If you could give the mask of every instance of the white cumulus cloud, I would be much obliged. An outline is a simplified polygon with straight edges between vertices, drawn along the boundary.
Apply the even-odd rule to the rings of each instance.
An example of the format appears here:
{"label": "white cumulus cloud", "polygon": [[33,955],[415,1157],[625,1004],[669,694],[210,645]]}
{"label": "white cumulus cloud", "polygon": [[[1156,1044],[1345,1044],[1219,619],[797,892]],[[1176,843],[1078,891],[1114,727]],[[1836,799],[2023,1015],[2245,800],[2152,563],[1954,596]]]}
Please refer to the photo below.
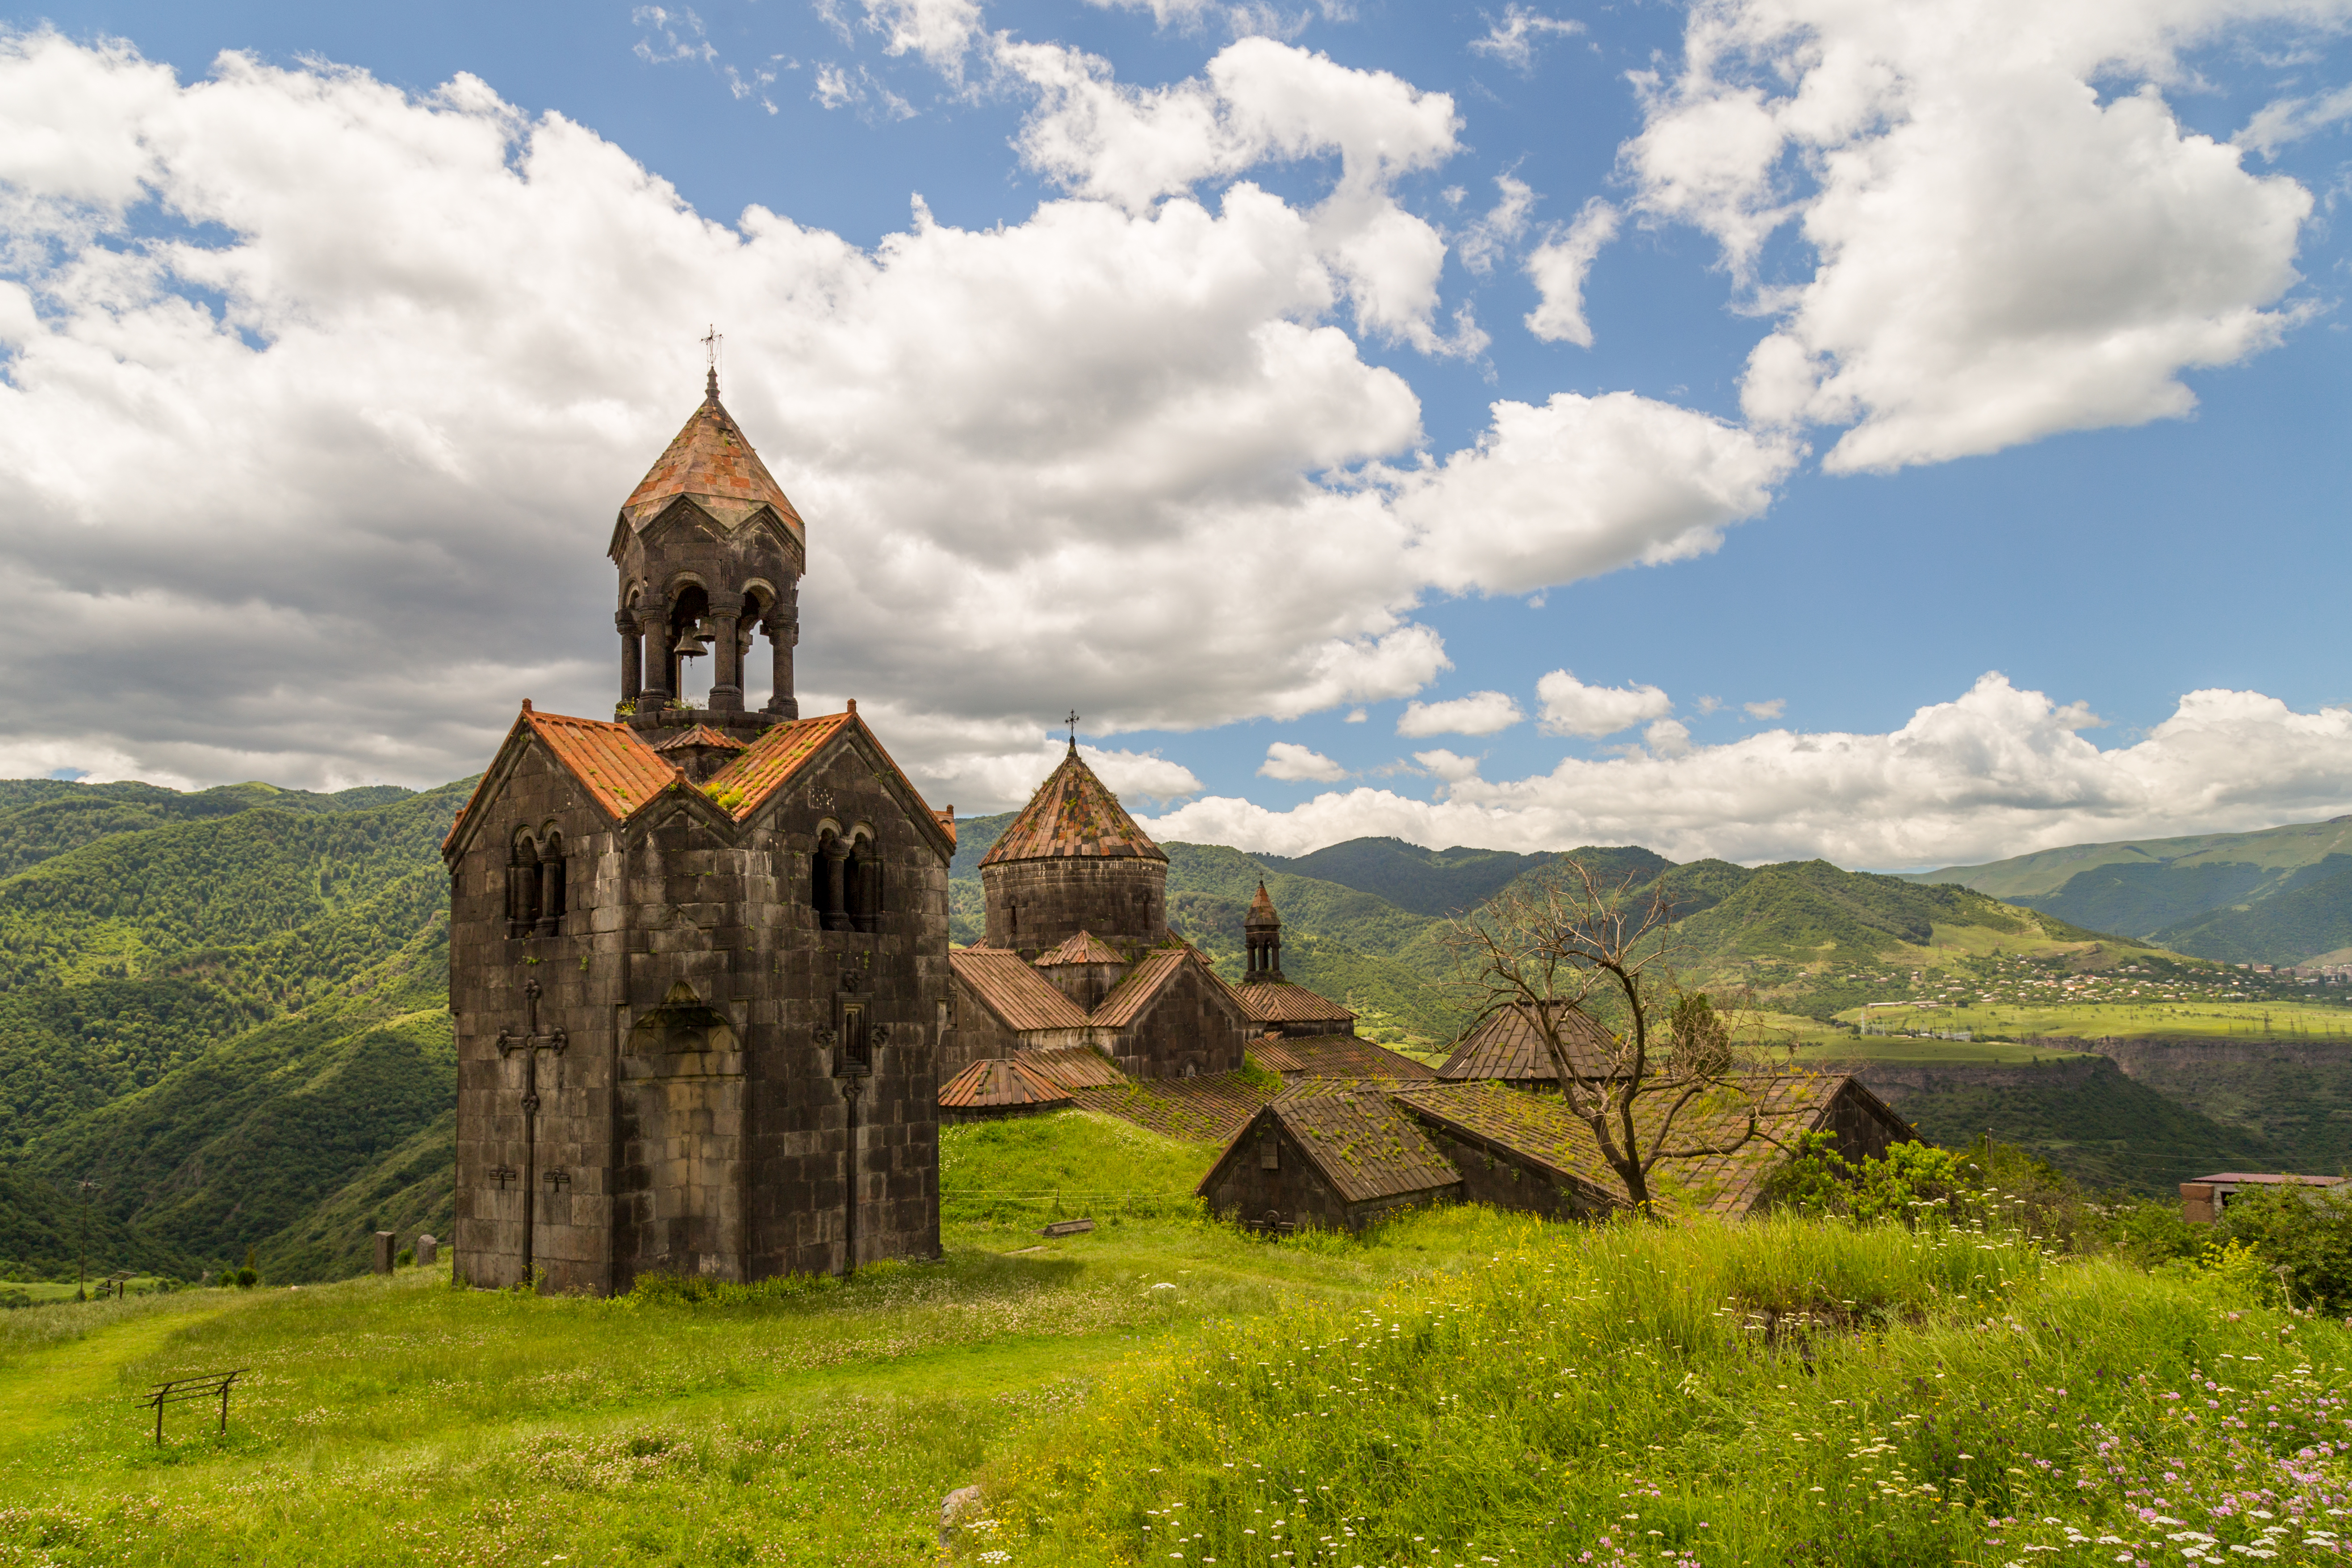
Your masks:
{"label": "white cumulus cloud", "polygon": [[[1231,132],[1271,156],[1336,148],[1342,165],[1322,206],[1298,206],[1244,180],[1209,204],[1180,193],[1145,207],[1077,195],[978,232],[916,218],[868,250],[760,206],[716,222],[617,147],[557,114],[530,119],[470,76],[421,97],[325,64],[281,68],[231,53],[194,85],[128,50],[37,33],[0,37],[0,241],[22,264],[0,290],[9,373],[0,384],[0,566],[12,584],[0,663],[55,701],[10,708],[0,740],[27,760],[188,779],[435,783],[478,768],[519,701],[594,714],[617,686],[604,545],[617,506],[699,399],[705,324],[727,333],[727,403],[810,524],[799,670],[808,707],[854,694],[927,791],[973,811],[1017,802],[1041,727],[1076,704],[1100,734],[1272,718],[1415,696],[1449,661],[1414,607],[1432,593],[1512,593],[1699,551],[1766,505],[1793,448],[1685,409],[1625,394],[1497,405],[1477,446],[1423,464],[1419,403],[1401,375],[1366,362],[1334,311],[1388,321],[1334,244],[1328,201],[1445,155],[1451,104],[1261,39],[1224,51],[1211,97]],[[134,215],[158,209],[184,225],[160,234]]]}
{"label": "white cumulus cloud", "polygon": [[1665,715],[1674,708],[1671,699],[1658,687],[1644,684],[1621,688],[1585,685],[1565,668],[1550,672],[1538,679],[1537,690],[1541,708],[1541,727],[1549,733],[1590,737],[1606,736]]}
{"label": "white cumulus cloud", "polygon": [[2134,744],[2101,751],[2083,736],[2088,712],[1988,674],[1959,700],[1921,707],[1901,729],[1882,734],[1772,731],[1721,745],[1563,761],[1548,774],[1495,782],[1461,771],[1434,802],[1370,787],[1326,794],[1280,813],[1229,797],[1206,797],[1145,824],[1157,839],[1230,844],[1252,851],[1295,855],[1357,836],[1391,836],[1433,847],[1460,844],[1531,851],[1635,843],[1684,861],[1712,856],[1746,863],[1819,857],[1853,868],[1905,868],[1976,862],[2076,843],[2255,828],[2352,810],[2352,708],[2299,712],[2260,692],[2211,689],[2184,695],[2173,714]]}
{"label": "white cumulus cloud", "polygon": [[1552,237],[1528,255],[1525,269],[1539,289],[1539,306],[1523,319],[1533,335],[1547,342],[1567,342],[1590,348],[1594,339],[1582,302],[1585,279],[1600,250],[1616,236],[1621,217],[1616,208],[1597,197],[1590,200],[1566,230]]}
{"label": "white cumulus cloud", "polygon": [[1524,715],[1516,701],[1504,692],[1490,690],[1473,693],[1463,698],[1433,703],[1416,700],[1410,703],[1396,723],[1398,734],[1418,739],[1449,733],[1479,736],[1496,733],[1520,721]]}
{"label": "white cumulus cloud", "polygon": [[1500,19],[1489,19],[1488,32],[1467,46],[1472,52],[1486,55],[1523,72],[1531,69],[1536,44],[1547,37],[1573,36],[1585,30],[1582,23],[1531,10],[1512,0]]}
{"label": "white cumulus cloud", "polygon": [[1298,743],[1278,742],[1269,744],[1266,759],[1257,770],[1258,775],[1284,782],[1335,782],[1347,776],[1347,770],[1332,759]]}
{"label": "white cumulus cloud", "polygon": [[2275,343],[2294,312],[2273,308],[2298,278],[2292,261],[2313,198],[2293,180],[2247,172],[2237,149],[2181,128],[2161,95],[2179,49],[2254,18],[2313,22],[2341,5],[2201,3],[2197,0],[1992,0],[1964,5],[1855,0],[1722,0],[1693,9],[1680,75],[1648,80],[1646,129],[1622,151],[1643,215],[1703,226],[1743,278],[1774,229],[1793,222],[1819,261],[1809,279],[1757,298],[1780,324],[1750,354],[1742,403],[1754,422],[1849,426],[1822,460],[1827,471],[1882,470],[1992,451],[2049,435],[2182,415],[2195,405],[2181,372],[2236,361]]}

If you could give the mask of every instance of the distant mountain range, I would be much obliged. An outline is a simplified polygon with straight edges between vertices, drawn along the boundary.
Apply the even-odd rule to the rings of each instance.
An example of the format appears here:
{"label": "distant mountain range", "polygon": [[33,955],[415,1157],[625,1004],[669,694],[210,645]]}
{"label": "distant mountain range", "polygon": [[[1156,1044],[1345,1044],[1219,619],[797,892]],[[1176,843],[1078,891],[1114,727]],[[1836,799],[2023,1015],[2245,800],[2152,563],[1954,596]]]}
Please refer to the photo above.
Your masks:
{"label": "distant mountain range", "polygon": [[1951,867],[1906,877],[1919,883],[1960,885],[2085,927],[2133,936],[2180,952],[2228,963],[2301,963],[2352,947],[2352,816],[2251,832],[2074,846],[1981,865]]}
{"label": "distant mountain range", "polygon": [[[190,1276],[257,1249],[266,1274],[281,1281],[331,1278],[362,1267],[369,1231],[446,1229],[455,1078],[446,999],[446,879],[436,848],[472,781],[418,794],[387,786],[317,795],[252,784],[184,794],[140,784],[89,784],[0,780],[0,1274],[51,1276],[72,1266],[86,1178],[94,1261]],[[2099,846],[1908,878],[1848,873],[1819,860],[1748,868],[1714,860],[1679,865],[1632,846],[1571,852],[1612,879],[1664,889],[1675,904],[1684,973],[1702,984],[1751,988],[1778,1010],[1820,1016],[1906,991],[1922,973],[1959,975],[1969,963],[2032,963],[2068,972],[2129,962],[2140,974],[2179,963],[2100,929],[2187,946],[2201,933],[2228,933],[2239,951],[2281,959],[2352,943],[2333,910],[2352,862],[2352,823],[2155,844]],[[1376,1037],[1442,1048],[1465,1016],[1440,938],[1445,920],[1562,858],[1367,837],[1291,858],[1170,843],[1171,923],[1238,978],[1243,914],[1261,876],[1281,910],[1287,974],[1358,1009]],[[955,940],[980,935],[979,860],[1012,817],[965,819],[950,879]],[[2259,931],[2293,927],[2294,946],[2262,945]]]}

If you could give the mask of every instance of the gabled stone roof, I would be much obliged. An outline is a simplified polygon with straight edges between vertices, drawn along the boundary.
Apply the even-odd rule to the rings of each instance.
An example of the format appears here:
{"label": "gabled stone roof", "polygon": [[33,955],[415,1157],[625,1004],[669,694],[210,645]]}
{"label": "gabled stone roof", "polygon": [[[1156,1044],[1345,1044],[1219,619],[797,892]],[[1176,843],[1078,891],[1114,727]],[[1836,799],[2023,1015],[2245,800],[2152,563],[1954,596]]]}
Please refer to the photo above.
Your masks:
{"label": "gabled stone roof", "polygon": [[[1492,1015],[1464,1037],[1436,1076],[1449,1081],[1556,1082],[1559,1077],[1538,1027],[1523,1009],[1509,1006]],[[1573,1066],[1580,1074],[1599,1078],[1607,1072],[1615,1046],[1605,1029],[1583,1014],[1571,1012],[1562,1016],[1559,1027]]]}
{"label": "gabled stone roof", "polygon": [[747,749],[745,742],[732,736],[721,732],[706,724],[698,724],[683,730],[655,743],[652,749],[660,754],[700,747],[738,753]]}
{"label": "gabled stone roof", "polygon": [[1297,1073],[1318,1079],[1431,1080],[1437,1075],[1426,1065],[1352,1035],[1327,1035],[1299,1037],[1265,1037],[1250,1043],[1248,1053],[1260,1066],[1277,1073]]}
{"label": "gabled stone roof", "polygon": [[1115,964],[1126,962],[1119,952],[1088,932],[1082,930],[1055,947],[1039,955],[1034,963],[1040,968],[1058,966],[1106,963]]}
{"label": "gabled stone roof", "polygon": [[1050,775],[980,862],[982,867],[1015,861],[1063,858],[1130,858],[1166,860],[1166,856],[1144,833],[1072,747],[1065,760]]}
{"label": "gabled stone roof", "polygon": [[732,530],[763,506],[769,507],[796,538],[804,539],[804,523],[719,400],[714,374],[702,403],[622,506],[622,516],[631,528],[642,528],[680,495],[693,500],[725,526]]}
{"label": "gabled stone roof", "polygon": [[1013,1032],[1084,1028],[1089,1021],[1087,1014],[1050,984],[1014,951],[968,947],[949,952],[951,973],[973,991],[984,1006]]}
{"label": "gabled stone roof", "polygon": [[1016,1059],[989,1058],[973,1062],[939,1090],[937,1103],[943,1109],[1028,1109],[1071,1104],[1071,1097],[1062,1089]]}
{"label": "gabled stone roof", "polygon": [[1279,981],[1246,980],[1231,987],[1238,1002],[1253,1020],[1261,1023],[1330,1023],[1339,1026],[1332,1032],[1343,1032],[1353,1024],[1354,1016],[1349,1009],[1303,986]]}

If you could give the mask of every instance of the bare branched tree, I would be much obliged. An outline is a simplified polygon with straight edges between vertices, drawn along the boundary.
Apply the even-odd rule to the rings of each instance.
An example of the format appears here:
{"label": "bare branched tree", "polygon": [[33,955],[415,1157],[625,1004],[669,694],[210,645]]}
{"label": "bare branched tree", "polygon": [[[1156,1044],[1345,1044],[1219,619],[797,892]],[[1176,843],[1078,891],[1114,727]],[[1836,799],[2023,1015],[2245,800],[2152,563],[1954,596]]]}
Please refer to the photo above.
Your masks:
{"label": "bare branched tree", "polygon": [[1516,1015],[1538,1036],[1556,1071],[1568,1111],[1588,1125],[1637,1212],[1646,1212],[1654,1200],[1652,1174],[1660,1162],[1734,1152],[1759,1135],[1756,1108],[1740,1083],[1750,1068],[1727,1020],[1703,993],[1685,990],[1675,973],[1671,905],[1661,883],[1640,889],[1633,877],[1607,885],[1581,862],[1569,859],[1551,877],[1517,883],[1475,911],[1452,920],[1444,936],[1455,962],[1455,984],[1475,1009],[1473,1029],[1499,1016]]}

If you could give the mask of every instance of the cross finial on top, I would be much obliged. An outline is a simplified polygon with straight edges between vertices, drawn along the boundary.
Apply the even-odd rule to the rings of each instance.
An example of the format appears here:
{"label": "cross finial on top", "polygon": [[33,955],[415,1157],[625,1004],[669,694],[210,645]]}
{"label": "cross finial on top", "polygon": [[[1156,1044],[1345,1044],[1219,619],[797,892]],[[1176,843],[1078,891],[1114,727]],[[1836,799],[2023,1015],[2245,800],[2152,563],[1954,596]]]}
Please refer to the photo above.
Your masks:
{"label": "cross finial on top", "polygon": [[1067,721],[1069,728],[1069,750],[1075,754],[1075,728],[1080,717],[1073,709],[1068,715]]}
{"label": "cross finial on top", "polygon": [[710,324],[701,342],[706,346],[708,367],[706,389],[707,396],[714,398],[719,395],[716,365],[719,346],[723,342],[723,335],[716,332],[715,324]]}

